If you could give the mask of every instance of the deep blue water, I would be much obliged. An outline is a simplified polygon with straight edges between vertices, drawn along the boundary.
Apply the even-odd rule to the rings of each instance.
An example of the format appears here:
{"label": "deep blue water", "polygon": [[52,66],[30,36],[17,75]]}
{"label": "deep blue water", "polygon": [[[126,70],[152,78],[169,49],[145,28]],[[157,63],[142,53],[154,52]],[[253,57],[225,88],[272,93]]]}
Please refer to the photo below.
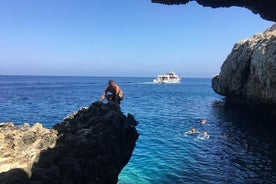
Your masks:
{"label": "deep blue water", "polygon": [[[119,179],[119,184],[202,183],[276,183],[276,143],[275,120],[271,116],[239,106],[227,104],[222,96],[215,94],[211,88],[211,79],[202,79],[184,78],[180,84],[152,84],[153,78],[112,78],[123,89],[125,97],[121,104],[123,114],[132,113],[139,123],[137,129],[140,135],[130,161],[120,174]],[[88,106],[99,99],[110,78],[100,77],[56,77],[22,76],[0,76],[0,122],[13,122],[17,124],[41,122],[45,127],[49,128],[61,121],[65,117],[83,106]],[[183,135],[194,126],[198,132],[208,131],[210,139],[199,139],[197,135]],[[204,119],[208,122],[203,125],[199,123],[199,119]]]}

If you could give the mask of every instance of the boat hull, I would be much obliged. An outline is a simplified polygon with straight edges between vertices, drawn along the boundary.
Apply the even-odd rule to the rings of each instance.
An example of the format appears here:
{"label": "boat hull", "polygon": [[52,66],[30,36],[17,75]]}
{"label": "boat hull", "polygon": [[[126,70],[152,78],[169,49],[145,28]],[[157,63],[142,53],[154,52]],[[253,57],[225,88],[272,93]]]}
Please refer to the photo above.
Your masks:
{"label": "boat hull", "polygon": [[180,83],[181,80],[180,79],[168,80],[162,80],[154,79],[153,82],[156,83],[162,83],[167,84]]}
{"label": "boat hull", "polygon": [[152,81],[155,83],[166,83],[170,84],[175,83],[180,83],[181,79],[177,74],[172,71],[173,72],[171,72],[164,74],[159,75]]}

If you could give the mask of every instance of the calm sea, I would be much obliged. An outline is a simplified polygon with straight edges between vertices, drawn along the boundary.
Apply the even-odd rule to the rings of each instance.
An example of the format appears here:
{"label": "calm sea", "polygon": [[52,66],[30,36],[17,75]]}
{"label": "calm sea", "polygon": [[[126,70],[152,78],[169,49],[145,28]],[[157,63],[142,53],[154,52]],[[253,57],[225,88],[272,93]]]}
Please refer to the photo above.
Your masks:
{"label": "calm sea", "polygon": [[[121,105],[124,114],[131,113],[139,123],[137,129],[140,135],[131,159],[119,176],[119,184],[202,183],[218,184],[225,183],[276,183],[276,144],[275,119],[267,115],[242,107],[227,104],[222,97],[214,93],[211,87],[211,79],[184,78],[180,84],[152,84],[153,78],[118,78],[112,78],[123,89],[125,97]],[[13,122],[17,124],[41,122],[45,127],[50,128],[55,124],[62,121],[64,117],[84,106],[88,106],[99,99],[110,78],[100,77],[64,77],[18,76],[0,76],[0,122]],[[183,133],[194,127],[199,134],[187,135]],[[210,134],[209,138],[202,138],[201,133],[205,130]],[[201,119],[207,120],[205,124],[200,123]]]}

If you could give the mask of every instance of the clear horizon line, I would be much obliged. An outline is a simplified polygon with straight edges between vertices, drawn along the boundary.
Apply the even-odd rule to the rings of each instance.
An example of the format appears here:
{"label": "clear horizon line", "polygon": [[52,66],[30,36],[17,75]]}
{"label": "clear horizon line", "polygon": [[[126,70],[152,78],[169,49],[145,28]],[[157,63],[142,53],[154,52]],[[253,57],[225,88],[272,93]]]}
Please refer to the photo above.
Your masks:
{"label": "clear horizon line", "polygon": [[[0,76],[14,76],[31,77],[95,77],[112,78],[154,78],[157,76],[106,76],[98,75],[100,76],[90,75],[45,75],[29,74],[0,74]],[[210,79],[214,77],[194,76],[187,76],[185,77],[180,77],[183,78],[210,78]]]}

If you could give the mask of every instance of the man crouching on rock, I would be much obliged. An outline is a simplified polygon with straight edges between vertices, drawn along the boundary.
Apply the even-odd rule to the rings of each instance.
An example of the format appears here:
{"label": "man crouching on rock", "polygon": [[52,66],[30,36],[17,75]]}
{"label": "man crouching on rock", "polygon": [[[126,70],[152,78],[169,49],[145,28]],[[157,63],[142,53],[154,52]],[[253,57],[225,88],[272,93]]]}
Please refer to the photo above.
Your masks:
{"label": "man crouching on rock", "polygon": [[103,94],[100,99],[101,102],[103,102],[105,98],[106,99],[109,101],[111,101],[115,102],[116,105],[120,105],[120,102],[123,98],[123,92],[119,86],[115,84],[113,80],[109,80],[108,84],[109,84],[105,89]]}

